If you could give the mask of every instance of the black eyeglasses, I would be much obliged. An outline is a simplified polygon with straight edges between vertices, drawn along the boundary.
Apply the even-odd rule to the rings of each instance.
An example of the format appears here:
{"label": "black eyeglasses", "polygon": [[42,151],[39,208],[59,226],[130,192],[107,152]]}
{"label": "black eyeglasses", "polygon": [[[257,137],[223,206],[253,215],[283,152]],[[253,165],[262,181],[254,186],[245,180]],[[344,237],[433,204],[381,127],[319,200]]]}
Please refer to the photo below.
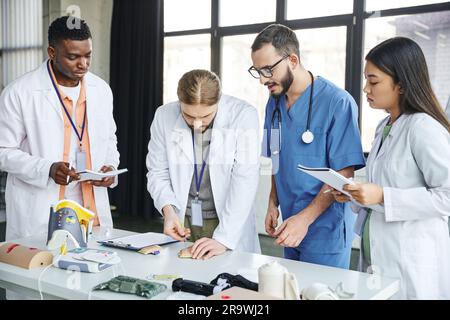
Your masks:
{"label": "black eyeglasses", "polygon": [[253,66],[248,69],[248,71],[254,78],[258,79],[262,76],[266,78],[271,78],[273,75],[273,69],[281,62],[285,59],[289,57],[291,55],[285,55],[285,56],[281,58],[281,59],[271,66],[263,67],[265,68],[258,69]]}

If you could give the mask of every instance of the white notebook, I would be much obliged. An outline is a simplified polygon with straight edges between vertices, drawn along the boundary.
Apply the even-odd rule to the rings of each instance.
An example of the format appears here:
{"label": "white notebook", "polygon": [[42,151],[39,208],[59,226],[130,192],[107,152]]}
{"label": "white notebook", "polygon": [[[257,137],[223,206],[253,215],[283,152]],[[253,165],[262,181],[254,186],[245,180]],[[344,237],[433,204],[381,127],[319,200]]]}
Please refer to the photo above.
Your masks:
{"label": "white notebook", "polygon": [[378,204],[376,205],[364,206],[355,201],[352,197],[348,192],[343,190],[343,186],[347,184],[353,185],[356,183],[349,178],[343,176],[337,172],[330,168],[311,168],[303,166],[299,164],[297,168],[301,171],[310,175],[321,181],[326,184],[348,196],[352,199],[352,202],[360,206],[370,208],[376,211],[384,212],[384,207]]}
{"label": "white notebook", "polygon": [[352,180],[343,176],[337,172],[330,168],[313,168],[305,167],[301,165],[297,165],[299,170],[308,174],[312,176],[339,191],[350,197],[352,196],[347,192],[343,190],[343,186],[347,184],[356,184]]}
{"label": "white notebook", "polygon": [[127,169],[119,169],[121,170],[116,170],[103,173],[101,172],[97,172],[90,170],[86,170],[78,172],[76,173],[80,175],[80,180],[77,181],[96,180],[102,180],[103,178],[114,177],[120,174],[124,173],[128,171]]}

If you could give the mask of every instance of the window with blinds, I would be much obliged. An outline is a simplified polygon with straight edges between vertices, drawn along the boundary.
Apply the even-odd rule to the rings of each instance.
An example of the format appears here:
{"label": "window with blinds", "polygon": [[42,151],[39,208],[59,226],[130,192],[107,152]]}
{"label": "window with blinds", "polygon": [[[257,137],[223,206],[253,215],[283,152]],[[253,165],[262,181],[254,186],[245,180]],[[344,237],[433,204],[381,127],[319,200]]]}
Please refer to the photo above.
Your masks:
{"label": "window with blinds", "polygon": [[[16,78],[38,67],[43,62],[43,27],[42,0],[0,0],[0,88],[1,90]],[[4,195],[6,180],[6,173],[0,171],[0,211],[5,210],[5,204]]]}

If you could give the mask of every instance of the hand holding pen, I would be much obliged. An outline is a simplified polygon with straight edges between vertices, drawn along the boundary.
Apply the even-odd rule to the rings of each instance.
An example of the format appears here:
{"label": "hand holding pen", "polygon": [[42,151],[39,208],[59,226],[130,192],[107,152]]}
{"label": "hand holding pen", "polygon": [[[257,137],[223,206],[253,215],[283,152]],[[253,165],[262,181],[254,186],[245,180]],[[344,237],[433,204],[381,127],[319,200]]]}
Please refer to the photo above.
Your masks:
{"label": "hand holding pen", "polygon": [[56,184],[61,185],[68,185],[70,182],[79,180],[80,178],[78,174],[76,172],[74,168],[72,168],[71,164],[66,162],[56,162],[54,163],[53,163],[50,169],[49,176],[54,180]]}

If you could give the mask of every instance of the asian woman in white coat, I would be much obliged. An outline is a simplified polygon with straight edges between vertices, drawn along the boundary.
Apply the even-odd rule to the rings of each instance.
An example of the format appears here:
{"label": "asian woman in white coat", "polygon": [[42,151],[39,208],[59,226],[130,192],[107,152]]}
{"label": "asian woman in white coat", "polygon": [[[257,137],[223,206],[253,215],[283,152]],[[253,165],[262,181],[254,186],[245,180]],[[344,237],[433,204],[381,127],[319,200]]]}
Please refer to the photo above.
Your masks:
{"label": "asian woman in white coat", "polygon": [[195,241],[190,253],[194,259],[205,259],[224,253],[227,249],[254,252],[261,252],[256,229],[256,218],[253,206],[259,179],[259,158],[260,154],[259,127],[257,110],[247,103],[234,97],[222,95],[220,80],[215,74],[205,70],[191,70],[179,80],[177,93],[179,100],[162,106],[157,109],[151,128],[151,137],[148,148],[147,162],[148,174],[148,190],[154,201],[154,205],[164,217],[164,233],[178,240],[188,240]]}
{"label": "asian woman in white coat", "polygon": [[[394,298],[401,299],[450,299],[450,243],[448,221],[450,213],[450,124],[431,87],[427,66],[423,52],[415,42],[407,38],[399,38],[386,40],[371,50],[366,57],[365,75],[366,79],[365,92],[370,106],[375,109],[382,109],[390,113],[378,126],[372,148],[368,158],[366,170],[368,183],[348,185],[343,189],[348,191],[356,201],[365,206],[379,204],[383,209],[371,211],[362,207],[358,208],[360,228],[362,238],[360,266],[364,272],[370,266],[369,272],[400,279],[400,289]],[[332,191],[337,201],[349,201],[347,197],[337,191]]]}

